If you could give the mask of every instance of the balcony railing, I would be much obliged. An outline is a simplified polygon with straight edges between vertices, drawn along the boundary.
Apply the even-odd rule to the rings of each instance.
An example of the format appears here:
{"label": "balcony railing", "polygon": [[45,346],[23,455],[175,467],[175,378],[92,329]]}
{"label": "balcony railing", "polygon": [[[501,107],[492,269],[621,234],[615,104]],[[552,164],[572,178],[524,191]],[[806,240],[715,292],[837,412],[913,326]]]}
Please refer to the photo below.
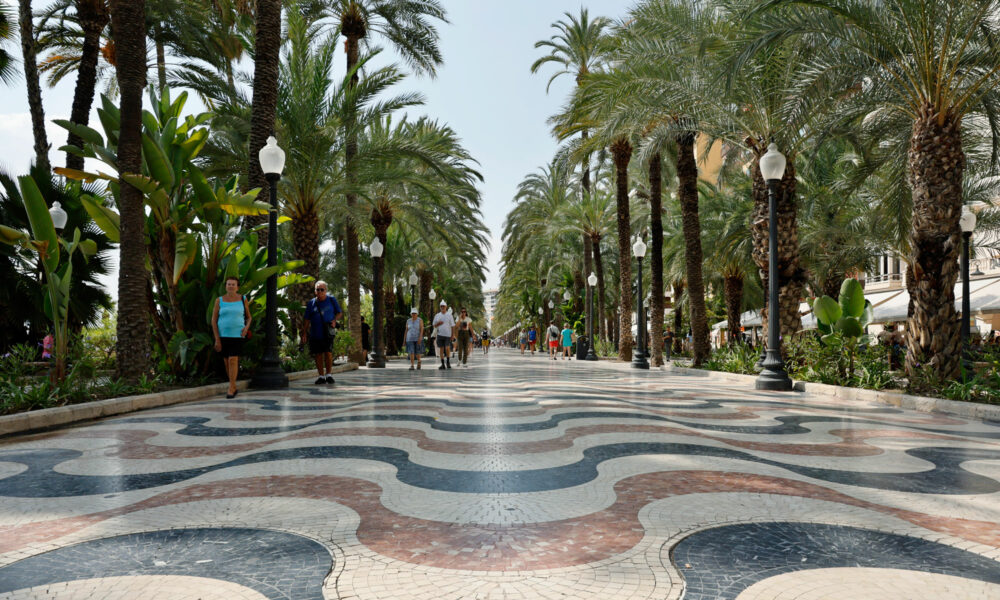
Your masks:
{"label": "balcony railing", "polygon": [[892,274],[885,274],[868,276],[864,279],[866,284],[873,283],[885,282],[902,281],[903,274],[898,273]]}

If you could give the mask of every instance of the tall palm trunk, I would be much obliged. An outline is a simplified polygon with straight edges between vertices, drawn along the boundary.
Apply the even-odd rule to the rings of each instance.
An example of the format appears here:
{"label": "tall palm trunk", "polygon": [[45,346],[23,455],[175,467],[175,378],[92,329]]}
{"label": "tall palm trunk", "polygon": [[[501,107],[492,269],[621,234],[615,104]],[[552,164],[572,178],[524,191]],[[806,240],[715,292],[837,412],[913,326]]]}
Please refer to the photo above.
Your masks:
{"label": "tall palm trunk", "polygon": [[431,271],[418,267],[417,271],[419,282],[419,306],[420,314],[425,320],[431,318],[433,314],[433,309],[429,295],[433,279]]}
{"label": "tall palm trunk", "polygon": [[598,327],[600,337],[606,341],[610,339],[605,320],[606,314],[605,300],[606,296],[605,291],[605,281],[603,263],[601,252],[601,235],[597,233],[591,234],[594,265],[598,281],[597,289],[596,310],[596,320]]}
{"label": "tall palm trunk", "polygon": [[47,171],[51,170],[48,155],[49,146],[45,129],[45,117],[38,72],[33,24],[32,4],[30,0],[19,0],[19,20],[22,54],[34,142],[35,164]]}
{"label": "tall palm trunk", "polygon": [[[106,4],[104,0],[76,0],[77,15],[83,34],[83,41],[70,117],[71,122],[83,125],[88,125],[96,86],[98,61],[100,57],[100,47],[101,35],[109,20]],[[79,170],[84,169],[84,157],[66,152],[66,167]],[[71,132],[68,137],[67,144],[72,146],[83,147],[83,141],[79,136]]]}
{"label": "tall palm trunk", "polygon": [[[392,211],[375,209],[371,212],[370,221],[377,237],[385,249],[387,242],[387,231],[393,220]],[[380,315],[382,322],[376,322],[373,309],[373,319],[370,330],[383,332],[387,331],[387,316],[390,312],[385,309],[390,299],[394,301],[394,295],[391,291],[393,283],[389,282],[380,287],[390,287],[390,293],[383,296],[382,301],[383,310]],[[385,258],[384,254],[380,259],[373,258],[373,282],[372,291],[375,292],[375,282],[384,281],[384,272]],[[383,357],[387,338],[384,334],[380,336],[379,348],[372,347],[378,353],[381,349]]]}
{"label": "tall palm trunk", "polygon": [[741,324],[741,311],[743,295],[744,277],[740,272],[724,274],[723,284],[724,290],[724,297],[727,314],[727,326],[729,334],[729,344],[732,345],[742,341]]}
{"label": "tall palm trunk", "polygon": [[663,362],[663,300],[664,296],[663,281],[663,259],[662,255],[663,239],[662,208],[662,163],[660,154],[656,153],[650,160],[649,167],[650,215],[651,240],[650,247],[650,267],[651,275],[650,280],[651,292],[650,313],[651,358],[653,366],[661,366]]}
{"label": "tall palm trunk", "polygon": [[161,22],[157,19],[153,25],[153,38],[156,55],[157,81],[157,89],[161,92],[167,86],[166,77],[166,69],[165,46],[163,39],[164,35]]}
{"label": "tall palm trunk", "polygon": [[[306,262],[300,272],[318,278],[320,266],[319,239],[319,219],[314,206],[309,206],[307,209],[293,216],[291,223],[293,236],[292,240],[295,257]],[[313,297],[313,283],[304,283],[294,286],[289,294],[296,304],[304,305],[307,301]]]}
{"label": "tall palm trunk", "polygon": [[[778,218],[778,249],[780,324],[781,339],[788,340],[801,329],[801,317],[799,307],[807,275],[799,263],[799,245],[797,229],[796,181],[795,177],[794,156],[788,156],[785,175],[777,187],[776,195]],[[768,226],[769,214],[767,188],[756,160],[753,175],[753,189],[754,207],[751,222],[751,230],[754,247],[753,258],[760,271],[765,290],[769,289],[768,256],[769,239]],[[767,306],[762,311],[764,318],[763,326],[766,333],[770,316]]]}
{"label": "tall palm trunk", "polygon": [[679,188],[678,195],[681,207],[683,233],[685,240],[685,256],[690,316],[693,340],[693,366],[700,366],[708,357],[711,352],[703,276],[703,257],[699,216],[697,183],[698,173],[694,153],[694,147],[696,136],[694,132],[686,132],[678,136],[677,172]]}
{"label": "tall palm trunk", "polygon": [[[352,221],[348,220],[345,226],[346,232],[346,261],[348,285],[348,304],[349,308],[348,323],[350,333],[355,342],[349,353],[351,359],[359,362],[364,360],[364,352],[360,344],[361,336],[360,292],[360,262],[358,233]],[[355,130],[355,114],[350,110],[345,119],[345,127],[347,134],[345,149],[345,178],[349,187],[354,185],[357,179],[354,162],[358,147],[357,136]],[[347,39],[347,71],[351,72],[356,66],[359,60],[359,41],[363,36],[365,31],[363,23],[360,19],[353,19],[342,26],[344,35]],[[357,203],[357,196],[350,190],[345,197],[349,213]],[[354,73],[351,77],[349,84],[352,88],[358,85],[359,77]]]}
{"label": "tall palm trunk", "polygon": [[622,361],[631,360],[632,345],[633,341],[631,333],[632,318],[631,233],[629,195],[628,167],[632,153],[632,146],[626,139],[620,138],[611,144],[611,151],[616,171],[616,190],[618,241],[620,280],[618,358]]}
{"label": "tall palm trunk", "polygon": [[963,194],[962,181],[965,163],[961,137],[961,121],[949,114],[940,115],[930,107],[924,107],[914,122],[908,153],[908,182],[912,191],[913,204],[910,263],[913,267],[914,281],[910,287],[913,300],[913,313],[908,322],[906,370],[911,380],[919,373],[928,374],[940,380],[954,379],[959,375],[961,357],[960,324],[954,305],[954,286],[958,277],[958,258],[962,244],[959,223]]}
{"label": "tall palm trunk", "polygon": [[[116,348],[119,376],[133,383],[147,372],[149,356],[149,327],[150,317],[147,304],[141,300],[146,297],[148,286],[148,273],[146,268],[145,219],[143,193],[120,179],[120,260],[118,290],[119,305]],[[142,95],[146,82],[145,0],[111,0],[111,19],[116,38],[117,58],[116,70],[120,89],[120,131],[117,149],[120,174],[142,174],[141,129]]]}
{"label": "tall palm trunk", "polygon": [[[281,26],[281,0],[257,0],[253,90],[248,168],[248,184],[250,188],[268,189],[268,184],[261,169],[258,158],[259,150],[265,146],[267,138],[274,133],[278,92],[279,61]],[[244,218],[245,225],[249,228],[266,222],[268,217],[263,215]],[[261,247],[266,246],[268,234],[265,228],[259,235],[257,244]]]}
{"label": "tall palm trunk", "polygon": [[682,332],[683,322],[683,314],[680,308],[680,300],[684,290],[685,284],[682,282],[675,282],[673,286],[674,322],[673,326],[674,330],[673,353],[678,356],[683,348],[684,333]]}

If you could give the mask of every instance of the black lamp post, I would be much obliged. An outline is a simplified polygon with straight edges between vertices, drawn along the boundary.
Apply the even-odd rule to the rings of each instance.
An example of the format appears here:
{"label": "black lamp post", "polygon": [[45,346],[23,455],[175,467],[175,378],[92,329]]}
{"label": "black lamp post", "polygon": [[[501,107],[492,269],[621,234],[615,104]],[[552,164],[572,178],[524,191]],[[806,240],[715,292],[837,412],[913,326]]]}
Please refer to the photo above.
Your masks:
{"label": "black lamp post", "polygon": [[593,332],[593,325],[594,289],[598,282],[596,274],[592,272],[587,279],[588,287],[587,310],[588,308],[587,328],[588,350],[584,360],[593,361],[599,360],[595,352],[595,342]]}
{"label": "black lamp post", "polygon": [[970,261],[970,242],[972,233],[975,228],[977,219],[976,214],[970,210],[967,206],[963,206],[960,222],[963,240],[961,260],[961,271],[963,282],[962,317],[960,332],[962,348],[962,356],[963,378],[967,377],[972,371],[972,364],[970,358],[970,318],[971,314],[969,265]]}
{"label": "black lamp post", "polygon": [[777,212],[776,199],[777,187],[785,172],[786,158],[778,151],[776,143],[771,142],[767,151],[759,160],[760,171],[768,186],[769,202],[769,268],[768,275],[769,291],[768,314],[768,339],[765,359],[762,364],[763,369],[756,380],[756,389],[771,391],[792,391],[792,382],[786,373],[781,352],[780,326],[779,287],[777,228]]}
{"label": "black lamp post", "polygon": [[370,368],[385,368],[386,364],[381,343],[382,317],[382,286],[383,274],[382,255],[384,248],[376,234],[369,247],[373,263],[373,323],[371,328],[372,336],[372,351],[366,367]]}
{"label": "black lamp post", "polygon": [[411,272],[408,281],[411,288],[411,300],[410,304],[411,308],[416,307],[415,302],[415,288],[418,282],[418,278],[415,272]]}
{"label": "black lamp post", "polygon": [[[265,347],[259,367],[249,384],[251,388],[266,389],[288,388],[288,378],[281,367],[277,337],[277,273],[271,273],[266,282]],[[270,136],[258,156],[261,168],[269,184],[270,202],[268,232],[267,267],[277,266],[277,184],[280,179],[285,160],[285,152],[277,145],[275,136]]]}
{"label": "black lamp post", "polygon": [[632,368],[645,369],[649,369],[649,364],[644,353],[645,337],[643,313],[642,265],[642,260],[645,254],[647,248],[641,238],[636,240],[633,246],[633,254],[637,261],[637,271],[638,275],[637,284],[636,298],[637,343],[634,348],[633,353]]}

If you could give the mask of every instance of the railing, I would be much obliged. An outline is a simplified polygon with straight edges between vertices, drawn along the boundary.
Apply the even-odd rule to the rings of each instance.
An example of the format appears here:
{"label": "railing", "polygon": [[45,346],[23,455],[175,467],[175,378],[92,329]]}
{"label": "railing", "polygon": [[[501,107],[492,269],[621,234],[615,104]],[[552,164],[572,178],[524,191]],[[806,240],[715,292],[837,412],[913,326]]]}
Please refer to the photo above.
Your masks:
{"label": "railing", "polygon": [[864,279],[866,284],[883,282],[902,281],[903,274],[898,273],[893,274],[887,274],[868,276]]}

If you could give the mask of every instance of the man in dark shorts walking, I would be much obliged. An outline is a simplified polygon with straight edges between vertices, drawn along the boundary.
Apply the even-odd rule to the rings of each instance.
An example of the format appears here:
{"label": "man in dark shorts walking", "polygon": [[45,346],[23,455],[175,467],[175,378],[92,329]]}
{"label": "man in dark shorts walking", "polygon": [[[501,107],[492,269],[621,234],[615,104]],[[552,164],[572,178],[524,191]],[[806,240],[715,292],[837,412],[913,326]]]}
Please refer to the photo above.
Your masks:
{"label": "man in dark shorts walking", "polygon": [[310,352],[314,357],[319,376],[315,382],[316,384],[335,383],[332,374],[332,347],[337,321],[343,313],[339,304],[332,296],[327,294],[328,287],[325,281],[317,281],[314,286],[316,297],[307,302],[304,318],[308,326],[303,333],[303,343],[308,340]]}
{"label": "man in dark shorts walking", "polygon": [[455,341],[455,332],[454,330],[456,323],[452,315],[447,312],[447,304],[443,299],[440,303],[440,312],[435,315],[432,325],[437,329],[437,345],[441,361],[441,365],[438,370],[450,369],[450,354],[452,345]]}

